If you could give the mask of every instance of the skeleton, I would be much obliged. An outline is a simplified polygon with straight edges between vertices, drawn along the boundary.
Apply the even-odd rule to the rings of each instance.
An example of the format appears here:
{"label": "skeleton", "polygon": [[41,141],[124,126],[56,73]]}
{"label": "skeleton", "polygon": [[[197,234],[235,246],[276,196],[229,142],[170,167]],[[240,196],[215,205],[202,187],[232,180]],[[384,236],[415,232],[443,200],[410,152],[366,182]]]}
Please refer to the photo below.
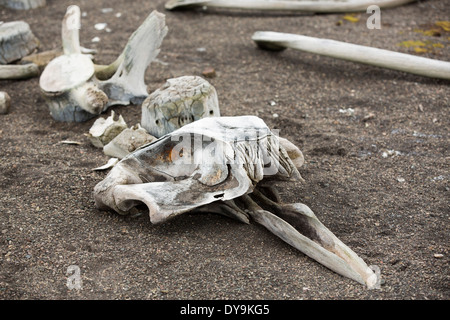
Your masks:
{"label": "skeleton", "polygon": [[128,155],[115,165],[105,178],[94,187],[94,196],[97,207],[102,210],[113,210],[120,214],[138,213],[143,207],[148,209],[151,223],[159,224],[187,211],[220,213],[246,223],[252,220],[262,225],[286,242],[332,270],[370,287],[374,286],[377,280],[376,276],[363,260],[359,257],[320,222],[311,210],[304,204],[283,204],[273,185],[276,181],[302,180],[297,168],[303,164],[303,156],[300,150],[287,140],[276,136],[260,118],[252,116],[240,117],[215,117],[200,119],[160,138]]}
{"label": "skeleton", "polygon": [[446,79],[450,79],[450,62],[443,61],[432,59],[381,49],[332,40],[287,33],[258,31],[252,36],[252,40],[261,48],[276,51],[280,51],[289,48],[355,62],[402,71],[422,76]]}
{"label": "skeleton", "polygon": [[158,55],[162,41],[166,34],[165,16],[154,10],[131,36],[121,55],[110,65],[96,65],[80,46],[79,41],[80,11],[79,7],[73,5],[68,8],[62,24],[63,55],[57,57],[46,66],[40,78],[40,88],[47,103],[53,118],[58,121],[70,121],[83,122],[103,112],[112,105],[140,104],[148,95],[147,88],[144,80],[147,67]]}
{"label": "skeleton", "polygon": [[308,1],[278,0],[169,0],[164,7],[168,10],[184,8],[197,7],[212,7],[217,8],[254,10],[273,11],[304,12],[323,13],[354,12],[365,11],[371,5],[376,5],[381,8],[387,8],[402,5],[417,0],[315,0]]}

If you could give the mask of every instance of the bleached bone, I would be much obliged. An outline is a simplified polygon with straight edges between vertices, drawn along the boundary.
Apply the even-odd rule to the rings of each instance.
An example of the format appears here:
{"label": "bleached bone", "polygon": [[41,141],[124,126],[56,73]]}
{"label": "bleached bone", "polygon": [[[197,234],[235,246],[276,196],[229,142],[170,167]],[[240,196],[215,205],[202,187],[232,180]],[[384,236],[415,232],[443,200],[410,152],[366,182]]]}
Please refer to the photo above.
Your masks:
{"label": "bleached bone", "polygon": [[166,84],[152,93],[142,104],[142,113],[141,124],[149,133],[158,138],[179,128],[187,124],[205,117],[216,117],[220,116],[218,97],[215,88],[207,81],[200,77],[194,76],[184,76],[182,77],[167,80]]}
{"label": "bleached bone", "polygon": [[[64,54],[51,61],[44,70],[40,79],[40,87],[49,107],[51,114],[56,121],[85,121],[103,112],[110,106],[116,104],[141,103],[148,95],[144,79],[146,69],[158,53],[162,40],[167,32],[164,15],[154,11],[149,15],[141,26],[133,33],[119,58],[109,66],[96,66],[86,54],[86,50],[79,45],[80,10],[78,6],[73,5],[68,8],[62,23],[62,38]],[[96,78],[97,72],[101,79]]]}
{"label": "bleached bone", "polygon": [[165,16],[157,11],[153,11],[144,22],[131,36],[121,55],[112,65],[113,70],[117,64],[117,69],[113,76],[107,80],[99,82],[99,86],[108,96],[110,100],[108,105],[117,104],[140,104],[148,95],[147,88],[145,82],[145,72],[152,61],[156,58],[159,53],[162,42],[167,33],[168,29],[165,23]]}
{"label": "bleached bone", "polygon": [[52,116],[56,121],[73,121],[80,122],[85,121],[104,111],[108,101],[107,95],[99,89],[96,83],[92,79],[94,75],[94,65],[88,56],[81,54],[71,54],[57,57],[48,64],[41,75],[39,84]]}
{"label": "bleached bone", "polygon": [[398,6],[412,2],[417,0],[345,0],[341,0],[295,1],[269,0],[171,0],[166,3],[165,8],[171,10],[182,8],[197,7],[210,7],[232,9],[244,9],[249,10],[272,11],[306,12],[325,13],[354,12],[365,11],[371,5],[376,5],[381,8],[388,8]]}
{"label": "bleached bone", "polygon": [[120,159],[124,158],[126,156],[140,147],[156,140],[156,138],[148,133],[145,129],[140,126],[140,123],[130,128],[127,128],[121,132],[107,144],[103,148],[104,154],[113,157]]}
{"label": "bleached bone", "polygon": [[7,65],[0,65],[0,80],[15,80],[26,79],[39,76],[39,68],[35,63],[29,63],[31,64],[19,65],[15,65],[11,64]]}
{"label": "bleached bone", "polygon": [[[374,285],[377,279],[373,272],[360,257],[338,239],[331,231],[324,227],[308,207],[302,204],[281,204],[273,186],[274,182],[284,180],[297,180],[301,178],[294,162],[300,163],[303,156],[300,150],[295,151],[293,147],[285,142],[280,143],[278,138],[261,119],[252,116],[218,117],[204,118],[186,125],[131,153],[114,166],[105,179],[97,184],[94,189],[94,196],[97,208],[107,210],[114,210],[120,214],[134,213],[142,205],[148,208],[151,223],[161,223],[187,211],[215,212],[230,216],[248,224],[250,218],[266,227],[283,240],[334,271],[370,287]],[[288,145],[294,160],[290,158],[282,145]]]}
{"label": "bleached bone", "polygon": [[119,159],[117,158],[110,158],[106,164],[99,167],[94,168],[91,170],[96,171],[101,171],[109,169],[115,166],[119,161]]}
{"label": "bleached bone", "polygon": [[14,21],[0,24],[0,64],[7,64],[19,60],[34,51],[39,45],[39,40],[35,37],[27,23],[23,21]]}
{"label": "bleached bone", "polygon": [[11,101],[10,97],[7,92],[0,91],[0,114],[6,114],[8,113],[10,109]]}
{"label": "bleached bone", "polygon": [[46,4],[46,0],[0,0],[0,7],[3,6],[7,8],[19,10],[24,10],[33,9],[41,7],[44,7]]}
{"label": "bleached bone", "polygon": [[331,57],[390,69],[397,70],[422,76],[445,79],[450,79],[450,62],[437,60],[381,49],[326,39],[315,38],[301,35],[275,32],[268,32],[258,31],[252,36],[252,40],[260,47],[264,49],[275,50],[283,50],[287,48],[291,48],[303,51]]}
{"label": "bleached bone", "polygon": [[78,36],[81,16],[79,7],[72,5],[67,10],[62,23],[63,50],[64,54],[53,59],[46,67],[41,75],[39,84],[52,116],[56,121],[73,121],[80,122],[85,121],[104,111],[108,98],[105,93],[98,88],[97,84],[93,81],[95,69],[92,60],[87,56],[81,53]]}
{"label": "bleached bone", "polygon": [[120,114],[116,121],[114,111],[111,111],[111,115],[105,119],[106,118],[98,118],[94,123],[90,129],[87,135],[89,139],[94,146],[98,148],[102,148],[112,140],[119,134],[124,130],[128,128],[125,121]]}

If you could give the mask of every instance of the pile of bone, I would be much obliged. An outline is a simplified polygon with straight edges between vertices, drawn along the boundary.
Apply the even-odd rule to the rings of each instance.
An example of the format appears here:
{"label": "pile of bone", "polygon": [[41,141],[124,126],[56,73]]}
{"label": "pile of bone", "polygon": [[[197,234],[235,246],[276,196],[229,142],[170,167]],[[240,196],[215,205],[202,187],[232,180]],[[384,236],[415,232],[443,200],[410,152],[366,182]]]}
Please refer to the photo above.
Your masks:
{"label": "pile of bone", "polygon": [[90,129],[87,136],[95,147],[102,148],[105,155],[113,158],[106,167],[99,167],[105,169],[116,163],[117,159],[121,159],[138,148],[152,142],[165,135],[187,124],[206,117],[219,117],[220,113],[217,93],[214,87],[207,81],[200,77],[194,76],[184,76],[178,78],[170,79],[160,88],[147,97],[142,104],[142,115],[141,122],[129,128],[122,116],[116,117],[113,110],[108,118],[98,118]]}

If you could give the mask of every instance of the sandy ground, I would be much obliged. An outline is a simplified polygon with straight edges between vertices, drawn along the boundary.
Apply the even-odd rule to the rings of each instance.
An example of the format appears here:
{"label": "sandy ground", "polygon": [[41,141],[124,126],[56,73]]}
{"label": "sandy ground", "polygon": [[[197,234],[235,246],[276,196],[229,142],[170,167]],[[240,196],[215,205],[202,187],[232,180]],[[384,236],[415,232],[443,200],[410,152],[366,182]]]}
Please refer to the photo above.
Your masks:
{"label": "sandy ground", "polygon": [[[79,37],[83,46],[98,49],[96,63],[109,64],[119,55],[129,36],[153,9],[164,13],[169,30],[157,62],[152,63],[146,75],[149,93],[163,85],[166,79],[186,75],[201,75],[205,68],[214,67],[217,77],[208,79],[218,92],[222,116],[256,115],[302,149],[307,160],[300,172],[307,182],[279,184],[284,202],[302,202],[310,206],[322,222],[369,264],[377,266],[381,273],[381,288],[372,290],[336,274],[292,248],[257,224],[246,225],[215,214],[184,214],[165,224],[152,226],[147,215],[132,218],[96,210],[92,194],[93,188],[107,173],[90,171],[108,160],[101,150],[93,147],[85,136],[95,119],[82,123],[61,123],[53,121],[39,92],[38,79],[0,82],[0,88],[13,98],[10,114],[0,115],[0,299],[359,299],[449,299],[449,118],[450,91],[449,82],[288,50],[276,54],[258,49],[250,39],[257,30],[288,32],[344,41],[450,61],[450,32],[428,35],[421,32],[450,17],[448,2],[441,0],[421,1],[398,8],[382,10],[382,29],[369,30],[366,26],[367,13],[360,14],[357,23],[343,19],[344,14],[308,15],[274,14],[217,10],[169,12],[164,10],[164,1],[49,1],[45,8],[25,12],[0,9],[0,21],[25,20],[41,42],[41,51],[60,47],[60,24],[69,4],[78,4],[85,15]],[[110,109],[123,116],[129,125],[140,122],[141,106],[119,106]],[[78,266],[82,282],[80,290],[70,290],[67,285],[69,266]],[[405,41],[423,41],[425,51],[398,45]],[[95,30],[94,25],[105,21],[112,32]],[[64,140],[80,141],[80,145],[60,144]],[[102,13],[101,8],[113,8],[112,12]],[[98,43],[90,42],[96,35],[101,39]]]}

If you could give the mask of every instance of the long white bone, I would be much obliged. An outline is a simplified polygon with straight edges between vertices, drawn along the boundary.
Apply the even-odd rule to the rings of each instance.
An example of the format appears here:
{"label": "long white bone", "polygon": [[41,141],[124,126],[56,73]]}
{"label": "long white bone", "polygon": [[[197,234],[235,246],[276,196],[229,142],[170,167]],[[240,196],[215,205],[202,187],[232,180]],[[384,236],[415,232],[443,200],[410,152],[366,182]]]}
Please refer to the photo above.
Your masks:
{"label": "long white bone", "polygon": [[39,74],[39,67],[33,63],[22,65],[0,65],[0,80],[15,80],[26,79],[38,76]]}
{"label": "long white bone", "polygon": [[287,33],[259,31],[253,34],[252,39],[257,45],[264,49],[275,50],[282,50],[289,48],[331,57],[385,68],[397,70],[422,76],[445,79],[450,79],[450,62],[437,60],[376,48],[337,41]]}
{"label": "long white bone", "polygon": [[337,1],[329,0],[325,1],[321,0],[317,1],[293,1],[271,0],[171,0],[166,3],[165,7],[168,11],[180,8],[199,7],[211,7],[233,9],[245,9],[267,11],[289,11],[327,13],[352,12],[365,11],[371,5],[376,5],[381,8],[386,8],[398,6],[415,1],[417,0],[359,0]]}

